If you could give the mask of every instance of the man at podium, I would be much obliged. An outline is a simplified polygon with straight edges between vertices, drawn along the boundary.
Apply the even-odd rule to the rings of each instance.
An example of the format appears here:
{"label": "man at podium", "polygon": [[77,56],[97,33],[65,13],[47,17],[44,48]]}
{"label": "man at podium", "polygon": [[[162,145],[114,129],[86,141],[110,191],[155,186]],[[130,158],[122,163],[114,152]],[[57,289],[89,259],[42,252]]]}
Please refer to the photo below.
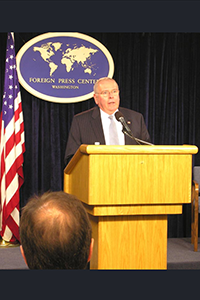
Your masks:
{"label": "man at podium", "polygon": [[[119,106],[120,102],[119,89],[117,82],[111,78],[105,77],[99,79],[94,86],[94,100],[97,105],[93,108],[78,114],[73,117],[72,124],[70,130],[65,153],[65,163],[66,165],[78,149],[81,144],[112,145],[135,145],[139,143],[138,139],[143,141],[150,142],[150,136],[146,127],[143,116],[142,114],[132,110],[120,107]],[[131,134],[131,136],[121,131],[124,129],[124,125]],[[120,118],[116,118],[115,114],[118,110],[120,114]]]}
{"label": "man at podium", "polygon": [[[73,154],[75,154],[64,170],[64,191],[76,195],[83,203],[89,215],[92,226],[92,233],[95,241],[90,265],[90,269],[167,269],[167,242],[168,214],[182,214],[182,204],[191,202],[191,186],[192,154],[197,153],[197,147],[191,146],[169,146],[155,145],[151,147],[147,146],[135,146],[137,142],[149,145],[150,138],[142,115],[134,111],[120,107],[119,89],[117,83],[112,79],[102,78],[94,85],[94,100],[98,106],[74,116],[67,145],[65,158],[66,164]],[[102,145],[116,145],[118,144],[123,146],[104,146]],[[114,120],[109,120],[112,115]],[[111,133],[115,130],[115,134]]]}

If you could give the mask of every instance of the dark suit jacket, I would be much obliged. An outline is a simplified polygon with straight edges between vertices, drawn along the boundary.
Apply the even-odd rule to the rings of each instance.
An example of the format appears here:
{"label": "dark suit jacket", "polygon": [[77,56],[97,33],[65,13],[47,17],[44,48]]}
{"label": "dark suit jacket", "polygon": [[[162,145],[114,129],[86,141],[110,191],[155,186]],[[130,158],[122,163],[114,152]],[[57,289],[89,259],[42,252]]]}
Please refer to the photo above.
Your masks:
{"label": "dark suit jacket", "polygon": [[[78,114],[74,116],[70,130],[67,144],[65,154],[65,164],[67,164],[71,158],[75,153],[81,144],[95,144],[95,142],[99,142],[101,145],[105,145],[105,140],[101,121],[100,112],[99,108],[96,105],[96,107]],[[124,116],[126,121],[133,134],[133,136],[140,139],[145,141],[150,142],[150,137],[145,124],[143,116],[139,113],[132,110],[120,107],[119,109]],[[131,145],[138,144],[134,140],[125,135],[125,145]]]}

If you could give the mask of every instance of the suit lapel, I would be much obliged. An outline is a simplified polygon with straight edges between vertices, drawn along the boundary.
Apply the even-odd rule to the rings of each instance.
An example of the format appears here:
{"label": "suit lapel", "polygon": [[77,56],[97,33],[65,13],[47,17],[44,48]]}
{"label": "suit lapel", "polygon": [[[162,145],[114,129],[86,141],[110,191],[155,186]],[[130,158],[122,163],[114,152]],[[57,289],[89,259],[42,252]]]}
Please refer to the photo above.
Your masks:
{"label": "suit lapel", "polygon": [[94,132],[98,142],[99,142],[104,145],[105,144],[105,140],[103,131],[101,119],[100,114],[99,108],[97,107],[95,107],[92,113],[91,124],[91,126]]}
{"label": "suit lapel", "polygon": [[[125,145],[137,145],[137,142],[133,139],[132,139],[125,134]],[[132,124],[132,120],[128,119],[126,115],[126,111],[119,107],[119,111],[121,111],[121,112],[124,116],[127,123],[130,128],[131,128]]]}

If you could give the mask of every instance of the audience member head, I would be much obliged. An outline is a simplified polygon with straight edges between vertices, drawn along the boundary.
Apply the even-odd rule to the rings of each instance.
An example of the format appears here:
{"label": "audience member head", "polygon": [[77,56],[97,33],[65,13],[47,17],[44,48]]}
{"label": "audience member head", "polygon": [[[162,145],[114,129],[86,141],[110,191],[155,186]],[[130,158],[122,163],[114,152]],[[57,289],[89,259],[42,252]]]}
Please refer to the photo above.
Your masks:
{"label": "audience member head", "polygon": [[75,196],[60,191],[58,192],[49,192],[45,193],[41,196],[36,196],[31,198],[22,210],[20,225],[21,252],[27,264],[30,269],[83,269],[87,267],[87,264],[91,257],[93,245],[93,239],[91,238],[92,230],[88,215],[83,205]]}

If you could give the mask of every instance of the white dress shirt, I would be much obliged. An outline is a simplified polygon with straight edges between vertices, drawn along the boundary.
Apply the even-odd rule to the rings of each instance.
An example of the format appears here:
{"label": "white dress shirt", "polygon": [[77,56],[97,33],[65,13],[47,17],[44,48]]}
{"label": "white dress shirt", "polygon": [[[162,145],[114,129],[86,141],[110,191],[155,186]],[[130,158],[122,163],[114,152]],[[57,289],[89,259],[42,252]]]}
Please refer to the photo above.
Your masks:
{"label": "white dress shirt", "polygon": [[[103,129],[106,145],[109,145],[109,128],[110,122],[109,115],[100,109],[101,122],[102,122]],[[115,115],[114,117],[116,110],[113,114],[114,118],[113,118],[115,123],[116,123],[117,130],[119,142],[120,145],[125,145],[125,140],[124,133],[122,131],[122,124],[118,121],[116,120]]]}

